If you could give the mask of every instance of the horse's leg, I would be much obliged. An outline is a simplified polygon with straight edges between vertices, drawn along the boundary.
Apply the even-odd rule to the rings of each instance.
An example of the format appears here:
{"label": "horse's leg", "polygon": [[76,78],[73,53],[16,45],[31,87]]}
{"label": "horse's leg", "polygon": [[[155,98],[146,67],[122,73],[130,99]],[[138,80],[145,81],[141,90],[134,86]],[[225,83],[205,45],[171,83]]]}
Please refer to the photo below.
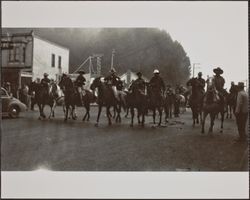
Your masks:
{"label": "horse's leg", "polygon": [[208,113],[204,111],[203,113],[202,111],[202,116],[203,114],[201,122],[202,124],[202,129],[201,133],[204,133],[205,131],[205,121],[208,114]]}
{"label": "horse's leg", "polygon": [[221,115],[221,128],[220,133],[223,133],[223,129],[224,117],[224,112],[222,110]]}
{"label": "horse's leg", "polygon": [[212,133],[213,131],[214,122],[216,114],[212,113],[210,113],[210,124],[209,133]]}
{"label": "horse's leg", "polygon": [[230,110],[230,119],[232,119],[232,108],[231,104],[229,108]]}
{"label": "horse's leg", "polygon": [[156,112],[156,108],[154,106],[153,111],[153,124],[157,123],[155,121]]}
{"label": "horse's leg", "polygon": [[51,111],[48,118],[49,119],[52,117],[50,116],[54,117],[54,110],[56,106],[56,103],[55,100],[51,106]]}
{"label": "horse's leg", "polygon": [[75,120],[77,119],[77,117],[75,113],[75,105],[71,105],[72,108],[71,113],[72,119]]}
{"label": "horse's leg", "polygon": [[83,121],[85,121],[86,118],[88,113],[88,105],[84,104],[84,107],[86,111],[84,116],[82,120]]}
{"label": "horse's leg", "polygon": [[138,107],[137,109],[137,114],[138,124],[142,123],[141,122],[140,119],[141,111]]}
{"label": "horse's leg", "polygon": [[143,109],[141,115],[142,115],[142,119],[141,126],[144,126],[145,120],[145,109]]}
{"label": "horse's leg", "polygon": [[158,126],[161,126],[162,116],[162,108],[160,107],[158,107],[159,117],[160,117],[159,121]]}
{"label": "horse's leg", "polygon": [[98,109],[98,113],[96,122],[95,126],[98,126],[100,115],[102,110],[102,106],[103,105],[99,104]]}
{"label": "horse's leg", "polygon": [[195,111],[193,107],[193,105],[191,108],[192,112],[193,126],[194,128],[195,126]]}
{"label": "horse's leg", "polygon": [[169,118],[172,118],[172,111],[173,107],[172,103],[170,103],[169,116]]}
{"label": "horse's leg", "polygon": [[126,108],[126,113],[125,118],[128,118],[129,110],[129,108]]}
{"label": "horse's leg", "polygon": [[133,127],[134,113],[134,108],[132,107],[130,107],[131,117],[131,122],[130,126]]}
{"label": "horse's leg", "polygon": [[68,117],[69,105],[64,106],[66,107],[66,109],[64,121],[67,121]]}
{"label": "horse's leg", "polygon": [[[108,124],[111,125],[112,124],[111,119],[112,116],[110,112],[110,106],[106,106],[106,114],[108,118]],[[115,111],[115,106],[114,109]]]}
{"label": "horse's leg", "polygon": [[40,103],[38,103],[38,106],[40,115],[38,119],[40,119],[41,120],[43,116],[42,115],[42,107]]}

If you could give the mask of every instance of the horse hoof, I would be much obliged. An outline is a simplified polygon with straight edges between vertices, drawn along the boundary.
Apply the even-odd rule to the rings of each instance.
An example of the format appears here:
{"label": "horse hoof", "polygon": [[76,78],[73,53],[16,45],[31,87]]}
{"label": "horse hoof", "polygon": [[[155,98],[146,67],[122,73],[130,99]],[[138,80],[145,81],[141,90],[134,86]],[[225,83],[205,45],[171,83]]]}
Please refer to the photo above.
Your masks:
{"label": "horse hoof", "polygon": [[220,133],[223,133],[223,130],[220,130]]}
{"label": "horse hoof", "polygon": [[83,117],[82,121],[85,122],[85,119]]}
{"label": "horse hoof", "polygon": [[96,122],[95,127],[98,127],[98,123],[97,124]]}
{"label": "horse hoof", "polygon": [[133,124],[130,124],[130,127],[133,127]]}
{"label": "horse hoof", "polygon": [[67,119],[64,119],[64,122],[67,122]]}

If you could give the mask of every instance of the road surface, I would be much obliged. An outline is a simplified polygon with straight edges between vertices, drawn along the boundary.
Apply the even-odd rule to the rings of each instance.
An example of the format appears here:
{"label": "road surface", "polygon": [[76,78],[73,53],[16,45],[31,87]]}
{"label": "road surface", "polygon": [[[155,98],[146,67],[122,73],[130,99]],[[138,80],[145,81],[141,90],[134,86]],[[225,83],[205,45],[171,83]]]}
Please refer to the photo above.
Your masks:
{"label": "road surface", "polygon": [[[21,114],[20,118],[16,119],[10,119],[6,118],[2,120],[1,163],[1,167],[3,171],[49,170],[64,171],[180,171],[241,171],[240,164],[245,151],[246,152],[247,144],[235,144],[234,141],[238,136],[236,125],[234,119],[226,119],[224,125],[224,133],[219,133],[220,121],[216,119],[213,136],[207,134],[209,122],[208,117],[206,125],[206,133],[202,135],[200,126],[192,127],[191,113],[190,109],[178,118],[171,119],[169,123],[161,127],[154,127],[152,123],[152,117],[147,115],[145,128],[141,127],[136,124],[132,129],[129,125],[130,119],[122,118],[122,123],[108,126],[104,111],[102,115],[99,128],[94,126],[97,112],[96,107],[91,107],[91,115],[90,122],[82,122],[83,108],[77,108],[78,120],[73,120],[63,121],[63,113],[61,107],[57,107],[55,119],[38,120],[38,111],[28,111]],[[47,107],[45,110],[48,116],[49,111]]]}

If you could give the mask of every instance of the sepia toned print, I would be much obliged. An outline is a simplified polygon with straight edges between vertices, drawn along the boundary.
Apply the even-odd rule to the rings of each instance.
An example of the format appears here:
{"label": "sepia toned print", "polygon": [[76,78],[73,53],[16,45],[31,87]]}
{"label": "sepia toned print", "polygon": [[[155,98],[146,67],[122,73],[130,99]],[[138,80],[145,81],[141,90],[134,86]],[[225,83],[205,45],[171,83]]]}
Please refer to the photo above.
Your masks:
{"label": "sepia toned print", "polygon": [[223,73],[231,70],[225,66],[215,65],[211,66],[211,71],[203,70],[202,63],[191,61],[187,52],[181,42],[172,39],[171,33],[158,28],[103,28],[3,28],[1,42],[2,65],[1,82],[2,117],[2,141],[1,170],[6,171],[23,171],[44,170],[67,171],[248,171],[248,131],[246,125],[248,118],[248,80],[231,80]]}

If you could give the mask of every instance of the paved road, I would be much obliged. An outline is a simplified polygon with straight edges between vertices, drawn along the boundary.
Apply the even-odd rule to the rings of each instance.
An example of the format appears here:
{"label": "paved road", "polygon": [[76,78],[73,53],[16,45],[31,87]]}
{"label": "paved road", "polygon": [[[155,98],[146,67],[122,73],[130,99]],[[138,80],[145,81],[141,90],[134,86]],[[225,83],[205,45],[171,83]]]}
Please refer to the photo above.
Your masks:
{"label": "paved road", "polygon": [[[236,125],[234,119],[226,119],[224,126],[224,133],[219,133],[219,121],[217,120],[215,124],[213,137],[206,134],[202,135],[199,126],[192,128],[191,123],[191,114],[189,110],[178,118],[174,118],[166,126],[154,128],[151,123],[152,119],[150,115],[146,119],[146,126],[143,128],[136,125],[133,128],[129,127],[129,119],[123,118],[122,124],[113,124],[111,128],[107,124],[107,120],[103,113],[99,127],[95,127],[94,124],[96,117],[96,108],[91,109],[92,116],[89,122],[81,122],[83,108],[77,108],[79,120],[69,120],[66,124],[63,120],[63,114],[61,106],[56,108],[56,118],[49,120],[38,120],[38,111],[30,111],[21,114],[20,118],[16,119],[2,119],[2,137],[1,152],[2,170],[7,171],[37,170],[42,169],[48,170],[87,171],[160,171],[174,171],[178,170],[205,171],[238,171],[241,159],[243,154],[246,149],[246,144],[234,144],[233,140],[237,137]],[[206,131],[207,131],[209,122],[207,121]],[[48,109],[44,110],[48,113]]]}

